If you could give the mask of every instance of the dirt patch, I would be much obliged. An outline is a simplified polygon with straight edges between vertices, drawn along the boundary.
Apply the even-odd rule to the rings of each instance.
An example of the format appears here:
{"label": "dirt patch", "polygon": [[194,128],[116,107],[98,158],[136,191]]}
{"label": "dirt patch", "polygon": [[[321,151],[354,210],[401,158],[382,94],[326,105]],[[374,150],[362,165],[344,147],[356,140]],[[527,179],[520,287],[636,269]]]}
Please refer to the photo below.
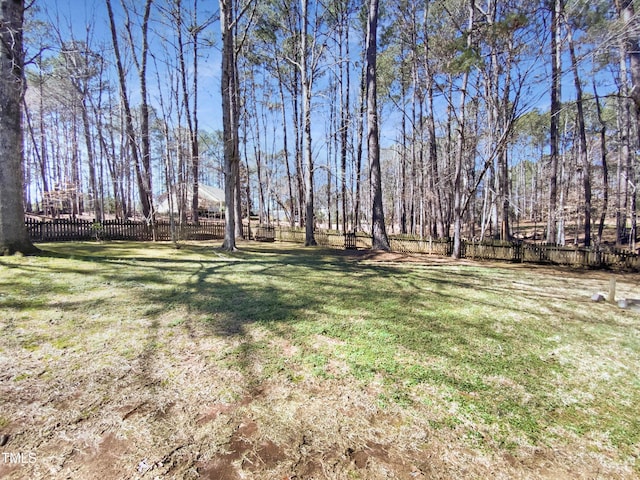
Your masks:
{"label": "dirt patch", "polygon": [[100,440],[98,444],[93,451],[87,454],[77,453],[73,455],[84,457],[76,460],[83,466],[76,472],[93,478],[113,478],[120,473],[120,465],[118,465],[118,461],[130,447],[126,440],[117,438],[115,434],[111,433],[106,433]]}
{"label": "dirt patch", "polygon": [[[0,478],[14,479],[51,478],[149,479],[164,478],[232,480],[245,479],[330,479],[353,478],[369,479],[518,478],[589,478],[590,473],[598,471],[608,478],[635,478],[633,472],[618,469],[590,455],[572,456],[571,450],[538,450],[502,456],[468,450],[450,432],[434,430],[429,424],[427,410],[409,418],[405,410],[392,406],[383,411],[377,406],[376,393],[339,380],[312,379],[288,386],[277,379],[243,392],[233,402],[214,401],[208,404],[186,388],[173,389],[170,385],[150,387],[140,379],[103,400],[91,414],[79,421],[66,421],[57,413],[58,420],[48,427],[24,418],[25,426],[19,434],[9,437],[3,451],[31,450],[37,452],[37,463],[16,466],[0,463]],[[190,376],[190,389],[222,392],[229,374],[208,364],[199,375]],[[72,395],[65,399],[65,408],[71,409],[83,398]],[[47,435],[42,435],[42,427],[51,429]],[[168,395],[174,396],[173,402],[165,402]]]}
{"label": "dirt patch", "polygon": [[219,403],[207,408],[206,410],[198,420],[197,423],[201,425],[211,422],[218,418],[222,414],[228,412],[233,408],[232,405]]}
{"label": "dirt patch", "polygon": [[380,250],[364,250],[335,250],[335,255],[343,257],[352,258],[356,260],[363,260],[379,262],[391,262],[436,263],[441,263],[445,264],[450,263],[454,260],[446,257],[415,254],[408,254],[396,252],[388,252]]}

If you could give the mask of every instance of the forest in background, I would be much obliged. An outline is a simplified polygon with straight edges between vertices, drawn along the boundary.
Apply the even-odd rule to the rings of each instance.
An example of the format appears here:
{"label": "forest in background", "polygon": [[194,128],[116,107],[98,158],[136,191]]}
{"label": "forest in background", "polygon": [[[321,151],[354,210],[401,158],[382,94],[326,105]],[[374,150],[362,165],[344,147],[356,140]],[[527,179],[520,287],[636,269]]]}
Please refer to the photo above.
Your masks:
{"label": "forest in background", "polygon": [[[383,201],[388,231],[429,237],[522,238],[600,247],[605,241],[635,246],[640,113],[640,30],[634,1],[545,0],[530,2],[487,0],[402,1],[380,4],[377,53]],[[222,108],[202,92],[220,88],[221,32],[218,3],[194,0],[108,0],[95,4],[95,16],[80,25],[55,11],[55,2],[36,2],[27,11],[25,30],[28,86],[24,101],[25,201],[26,211],[46,215],[89,216],[98,220],[141,216],[153,221],[161,194],[169,191],[170,209],[180,222],[195,221],[206,212],[198,207],[199,184],[224,188],[224,142],[220,124],[203,117],[222,117]],[[368,160],[365,74],[366,60],[367,5],[348,0],[286,2],[282,0],[235,0],[222,2],[229,6],[234,76],[237,80],[239,171],[237,179],[238,218],[255,213],[260,223],[306,224],[306,206],[311,188],[315,225],[342,231],[371,230],[372,200]],[[311,113],[306,125],[305,100]]]}

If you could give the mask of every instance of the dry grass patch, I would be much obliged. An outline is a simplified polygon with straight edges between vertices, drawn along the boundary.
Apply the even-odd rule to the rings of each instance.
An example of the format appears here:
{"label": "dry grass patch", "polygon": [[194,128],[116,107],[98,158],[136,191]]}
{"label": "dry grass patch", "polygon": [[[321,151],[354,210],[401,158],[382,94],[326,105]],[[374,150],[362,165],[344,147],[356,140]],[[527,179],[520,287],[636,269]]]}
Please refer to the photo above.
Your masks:
{"label": "dry grass patch", "polygon": [[[0,478],[54,478],[378,479],[391,478],[639,478],[640,386],[636,370],[640,356],[640,315],[588,300],[593,293],[607,288],[609,274],[504,265],[488,265],[392,255],[349,255],[288,245],[243,244],[240,253],[222,253],[209,244],[187,244],[177,251],[167,244],[44,244],[48,256],[0,259],[0,454]],[[638,297],[638,276],[617,274],[619,296]]]}

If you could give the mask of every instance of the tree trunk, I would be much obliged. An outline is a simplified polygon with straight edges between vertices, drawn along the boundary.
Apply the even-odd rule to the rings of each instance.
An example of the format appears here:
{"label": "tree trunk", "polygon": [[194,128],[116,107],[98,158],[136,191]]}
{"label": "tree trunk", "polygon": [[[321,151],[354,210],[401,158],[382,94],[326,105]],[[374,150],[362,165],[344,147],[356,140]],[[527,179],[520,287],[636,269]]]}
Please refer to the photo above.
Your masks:
{"label": "tree trunk", "polygon": [[[626,191],[626,187],[628,184],[623,178],[624,167],[631,164],[630,136],[631,132],[631,122],[630,101],[628,97],[628,85],[626,81],[622,81],[620,85],[618,104],[617,127],[618,127],[620,148],[618,154],[616,178],[617,193],[616,198],[616,244],[620,245],[625,241],[626,213],[627,200]],[[626,57],[626,42],[621,41],[619,51],[620,77],[625,80],[628,75]],[[625,186],[623,189],[623,182]]]}
{"label": "tree trunk", "polygon": [[89,184],[93,198],[94,210],[94,216],[95,220],[100,221],[104,220],[99,194],[96,172],[94,149],[90,126],[86,96],[87,92],[84,90],[82,99],[81,112],[83,125],[83,129],[88,163],[89,179]]}
{"label": "tree trunk", "polygon": [[148,26],[151,8],[152,0],[146,0],[145,9],[142,26],[142,46],[139,73],[140,90],[141,100],[141,123],[140,127],[141,133],[141,148],[142,160],[141,165],[144,193],[147,200],[148,208],[148,212],[144,215],[152,230],[153,240],[156,240],[155,212],[153,203],[152,182],[150,137],[149,111],[146,74],[148,50]]}
{"label": "tree trunk", "polygon": [[303,138],[302,115],[300,111],[299,102],[300,93],[299,70],[295,68],[294,75],[292,97],[292,105],[293,109],[292,113],[294,120],[293,124],[294,128],[295,146],[296,172],[297,196],[297,204],[298,226],[303,228],[305,220],[304,208],[305,202],[304,172],[303,161]]}
{"label": "tree trunk", "polygon": [[[341,125],[340,129],[341,133],[340,140],[341,176],[342,227],[343,233],[347,232],[347,185],[346,181],[347,173],[346,169],[350,118],[349,114],[350,110],[350,72],[349,49],[349,27],[348,14],[343,11],[344,19],[344,29],[345,61],[342,62],[340,67],[341,83]],[[344,94],[344,102],[342,100]]]}
{"label": "tree trunk", "polygon": [[372,249],[390,251],[389,241],[387,236],[383,206],[381,176],[379,135],[377,103],[377,42],[378,0],[369,0],[367,40],[367,74],[366,78],[367,92],[368,150],[373,201],[372,222]]}
{"label": "tree trunk", "polygon": [[[458,135],[457,140],[453,190],[453,209],[454,231],[452,254],[452,258],[460,258],[462,254],[462,223],[464,210],[463,207],[463,184],[462,179],[465,144],[466,102],[467,90],[469,78],[468,68],[463,74],[462,84],[460,91],[460,101],[458,127]],[[467,44],[467,48],[471,48],[472,44],[472,32],[475,21],[475,2],[472,0],[469,9]]]}
{"label": "tree trunk", "polygon": [[356,136],[356,143],[355,176],[356,189],[355,194],[353,219],[354,223],[354,230],[361,230],[361,206],[362,186],[361,182],[362,172],[363,143],[365,114],[366,106],[366,66],[363,58],[360,82],[359,105],[359,109],[357,121]]}
{"label": "tree trunk", "polygon": [[551,11],[551,66],[552,64],[551,87],[550,152],[549,195],[549,212],[547,230],[547,243],[558,243],[557,194],[557,180],[559,149],[559,116],[560,112],[561,58],[560,35],[560,15],[562,7],[562,0],[549,0],[549,7]]}
{"label": "tree trunk", "polygon": [[[40,145],[36,138],[34,129],[32,124],[30,112],[26,103],[23,98],[24,115],[27,126],[33,147],[33,151],[37,162],[38,168],[41,174],[40,178],[42,182],[42,192],[48,192],[49,190],[46,172],[46,162],[45,151],[46,147],[44,141],[44,131],[42,107],[42,96],[40,100],[41,104],[39,113],[41,129],[40,131],[41,139]],[[45,214],[47,213],[45,208]]]}
{"label": "tree trunk", "polygon": [[[235,190],[235,200],[234,204],[235,208],[234,212],[235,216],[235,235],[236,239],[244,239],[243,225],[242,218],[243,220],[242,209],[242,180],[240,172],[240,165],[241,167],[239,152],[239,135],[237,138],[235,151],[238,152],[234,168],[235,170],[234,177],[236,181]],[[248,171],[247,173],[247,183],[248,181]],[[249,214],[248,209],[246,214]]]}
{"label": "tree trunk", "polygon": [[[39,122],[40,144],[40,167],[43,185],[43,192],[48,192],[50,188],[48,182],[47,153],[45,129],[44,114],[44,79],[41,72],[40,74],[38,83],[39,91]],[[42,58],[40,54],[39,61],[42,62]],[[45,207],[45,214],[48,214],[48,212]]]}
{"label": "tree trunk", "polygon": [[585,121],[583,106],[583,98],[582,87],[579,76],[577,61],[573,39],[571,26],[567,21],[566,26],[568,34],[568,41],[572,68],[574,80],[574,87],[576,91],[577,123],[579,144],[578,142],[578,151],[580,167],[582,171],[584,202],[584,243],[585,247],[590,247],[591,243],[591,203],[592,199],[591,190],[591,164],[588,157]]}
{"label": "tree trunk", "polygon": [[308,31],[308,0],[302,0],[302,23],[303,27],[301,30],[301,58],[300,63],[303,106],[303,126],[305,169],[304,183],[305,189],[305,246],[313,246],[317,244],[314,234],[314,164],[312,154],[311,121],[311,84],[312,78],[308,70],[308,58],[309,50],[307,44],[308,39],[307,35]]}
{"label": "tree trunk", "polygon": [[198,12],[197,0],[194,0],[193,15],[193,25],[191,30],[193,42],[193,110],[192,114],[193,118],[193,134],[191,140],[192,172],[193,181],[192,192],[192,217],[194,222],[199,222],[199,169],[200,165],[199,144],[198,98],[198,36],[201,27],[197,23],[197,10]]}
{"label": "tree trunk", "polygon": [[606,125],[603,119],[600,99],[596,88],[595,79],[593,81],[594,96],[596,104],[597,117],[601,127],[600,130],[600,145],[603,174],[603,204],[598,228],[597,239],[597,246],[600,251],[602,243],[602,238],[607,214],[609,195],[609,183],[607,151],[606,129]]}
{"label": "tree trunk", "polygon": [[429,185],[433,195],[436,226],[435,233],[438,238],[443,238],[445,235],[445,230],[442,207],[442,196],[440,174],[438,164],[438,155],[434,109],[434,81],[432,69],[429,62],[431,53],[430,50],[430,42],[431,38],[428,26],[428,12],[429,4],[428,2],[424,12],[424,30],[425,46],[424,61],[426,74],[427,92],[427,125],[429,136],[429,177],[430,181]]}
{"label": "tree trunk", "polygon": [[22,159],[23,134],[22,129],[21,108],[25,83],[24,79],[23,34],[24,4],[23,0],[1,0],[0,5],[0,174],[0,255],[17,253],[30,254],[38,253],[38,249],[31,242],[25,226],[24,217]]}
{"label": "tree trunk", "polygon": [[[402,107],[400,133],[401,139],[399,165],[400,170],[399,175],[400,188],[397,194],[397,207],[399,211],[400,223],[400,234],[407,234],[407,203],[406,199],[407,193],[407,162],[408,152],[407,117],[406,110]],[[406,95],[406,80],[404,77],[405,68],[400,68],[400,84],[401,92],[400,97],[404,103]],[[412,193],[411,197],[413,202],[414,196],[415,175],[412,175]],[[414,97],[413,111],[415,112],[415,94]],[[413,161],[411,165],[415,167],[415,162]],[[415,147],[415,142],[412,142],[412,146]],[[400,54],[405,56],[405,51]],[[413,155],[412,160],[416,160]],[[394,224],[392,218],[392,225]],[[413,229],[410,231],[413,233]]]}
{"label": "tree trunk", "polygon": [[[338,92],[337,82],[331,80],[330,84],[331,94],[331,100],[329,108],[329,115],[328,130],[326,142],[327,148],[325,171],[327,176],[326,194],[327,204],[327,221],[328,229],[331,229],[332,223],[332,179],[333,181],[332,159],[334,156],[334,151],[337,152],[337,135],[333,128],[337,130],[336,121],[337,123],[336,107]],[[336,206],[337,208],[338,201],[336,201]]]}
{"label": "tree trunk", "polygon": [[[236,159],[234,163],[235,192],[234,212],[235,218],[235,237],[240,239],[244,238],[242,219],[242,190],[240,170],[239,124],[240,120],[240,110],[241,106],[240,99],[240,78],[237,59],[239,51],[236,42],[238,17],[233,20],[233,26],[232,30],[234,47],[233,54],[233,77],[234,88],[232,94],[232,121],[234,141],[234,148]],[[247,208],[247,216],[249,219],[250,213],[249,208]],[[249,182],[249,172],[247,172],[247,182]],[[234,7],[231,12],[236,12]]]}
{"label": "tree trunk", "polygon": [[617,0],[618,9],[626,27],[624,31],[626,35],[625,40],[627,47],[626,51],[629,61],[631,77],[631,82],[630,95],[636,106],[640,111],[640,32],[637,30],[640,23],[635,13],[634,0]]}
{"label": "tree trunk", "polygon": [[[626,42],[627,45],[626,52],[629,58],[631,81],[630,95],[634,103],[636,120],[635,125],[637,130],[636,135],[636,148],[640,148],[640,33],[638,32],[639,22],[635,12],[633,0],[621,0],[620,8],[622,17],[627,27],[624,31],[627,33]],[[635,250],[635,245],[637,233],[637,217],[636,213],[637,207],[636,201],[637,197],[635,183],[636,183],[635,166],[631,156],[629,156],[627,167],[627,185],[631,185],[630,202],[631,232],[629,242],[631,249]]]}
{"label": "tree trunk", "polygon": [[[82,214],[84,210],[82,195],[79,194],[82,190],[80,170],[81,172],[79,149],[77,135],[77,116],[73,113],[71,121],[71,133],[70,137],[71,147],[71,162],[70,169],[71,173],[72,191],[71,195],[73,203],[72,211],[73,219],[77,215]],[[59,174],[56,178],[61,179],[63,175]]]}
{"label": "tree trunk", "polygon": [[[252,98],[253,103],[256,107],[254,138],[254,158],[256,166],[257,183],[258,191],[258,203],[259,223],[264,224],[268,223],[268,218],[266,210],[265,183],[262,172],[263,168],[261,141],[261,126],[257,109],[257,101],[254,94],[250,94],[249,97]],[[257,85],[254,82],[250,87],[254,93],[257,88]],[[248,117],[249,113],[245,110],[245,116]]]}
{"label": "tree trunk", "polygon": [[430,84],[427,88],[427,105],[428,111],[427,124],[429,135],[428,147],[429,149],[428,161],[429,175],[429,187],[432,193],[433,199],[433,205],[432,210],[435,216],[435,228],[434,233],[437,238],[443,238],[445,235],[445,231],[442,207],[442,197],[441,184],[438,163],[437,143],[433,104],[433,88]]}
{"label": "tree trunk", "polygon": [[232,22],[232,0],[220,0],[220,26],[222,34],[222,74],[221,82],[224,154],[225,194],[225,230],[222,248],[231,251],[236,250],[235,235],[236,231],[235,218],[235,196],[238,155],[236,145],[238,126],[235,116],[235,99],[236,91],[234,41]]}
{"label": "tree trunk", "polygon": [[295,207],[293,191],[293,181],[289,161],[288,139],[287,112],[285,104],[285,100],[283,84],[279,59],[278,55],[275,56],[276,65],[276,69],[278,73],[278,85],[280,100],[280,112],[282,117],[283,133],[283,153],[286,170],[289,199],[289,207],[290,211],[289,222],[291,228],[295,227]]}

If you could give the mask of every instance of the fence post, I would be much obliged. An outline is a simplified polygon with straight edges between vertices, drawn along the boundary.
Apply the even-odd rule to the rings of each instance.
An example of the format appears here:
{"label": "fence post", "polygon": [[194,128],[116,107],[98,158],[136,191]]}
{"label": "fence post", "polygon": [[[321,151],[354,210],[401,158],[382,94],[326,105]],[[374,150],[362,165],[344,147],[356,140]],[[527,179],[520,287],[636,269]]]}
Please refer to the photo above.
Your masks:
{"label": "fence post", "polygon": [[344,248],[348,250],[353,250],[357,249],[356,240],[356,236],[355,232],[345,232],[344,235]]}
{"label": "fence post", "polygon": [[522,249],[522,245],[521,242],[512,242],[513,254],[513,261],[515,262],[522,263],[523,257]]}
{"label": "fence post", "polygon": [[610,280],[608,297],[608,301],[611,303],[615,303],[616,289],[616,281],[615,277],[611,277]]}

